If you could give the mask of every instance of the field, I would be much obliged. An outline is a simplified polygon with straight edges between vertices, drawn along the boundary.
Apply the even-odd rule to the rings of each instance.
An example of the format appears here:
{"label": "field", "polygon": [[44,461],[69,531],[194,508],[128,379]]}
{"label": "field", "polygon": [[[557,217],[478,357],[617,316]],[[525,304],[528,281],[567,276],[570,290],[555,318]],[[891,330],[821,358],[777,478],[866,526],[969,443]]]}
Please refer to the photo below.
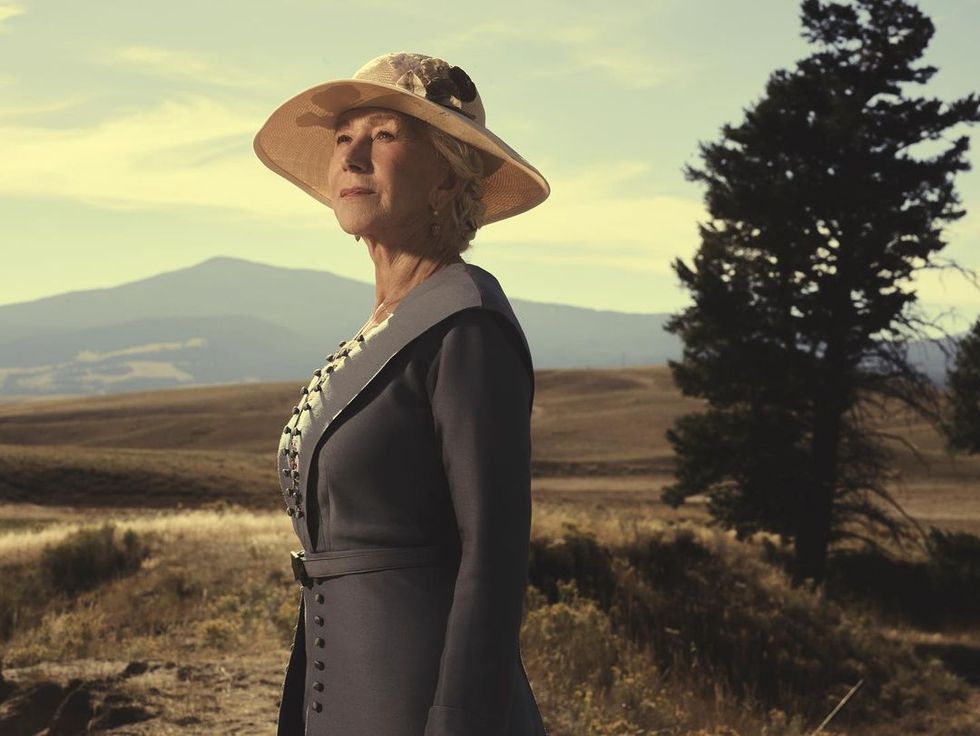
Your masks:
{"label": "field", "polygon": [[[533,490],[532,568],[522,638],[525,665],[552,736],[670,734],[749,736],[809,733],[860,678],[864,685],[823,733],[877,735],[900,733],[980,734],[980,618],[971,607],[970,577],[944,567],[938,578],[922,548],[896,549],[887,574],[860,578],[876,561],[840,557],[835,594],[829,602],[788,585],[783,569],[786,551],[764,534],[743,542],[707,525],[703,499],[673,510],[659,501],[660,488],[671,481],[671,449],[663,435],[675,417],[700,406],[678,394],[665,365],[634,369],[539,371],[533,421]],[[0,682],[0,733],[36,733],[59,718],[64,725],[94,719],[120,733],[271,733],[298,596],[287,565],[287,550],[297,548],[278,490],[274,455],[281,425],[299,393],[299,382],[212,387],[0,404],[0,619],[4,680]],[[877,427],[911,443],[926,463],[896,438],[894,496],[923,527],[980,535],[980,458],[947,458],[938,437],[923,423],[886,410],[876,415]],[[55,562],[74,556],[87,561],[90,583],[77,590],[63,590]],[[138,571],[123,569],[119,550],[143,561]]]}

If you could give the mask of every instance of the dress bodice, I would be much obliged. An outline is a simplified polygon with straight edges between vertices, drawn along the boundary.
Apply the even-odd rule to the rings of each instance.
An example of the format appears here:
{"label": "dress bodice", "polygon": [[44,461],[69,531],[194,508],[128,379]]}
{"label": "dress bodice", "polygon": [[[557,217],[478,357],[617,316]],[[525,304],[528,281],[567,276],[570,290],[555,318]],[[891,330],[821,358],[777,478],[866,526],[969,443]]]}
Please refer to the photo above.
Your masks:
{"label": "dress bodice", "polygon": [[[360,530],[359,514],[374,520],[399,507],[394,490],[405,478],[379,477],[392,469],[387,460],[393,449],[405,450],[406,438],[421,453],[433,427],[426,419],[431,399],[426,389],[435,380],[437,369],[432,362],[441,347],[439,336],[458,322],[474,318],[482,324],[473,342],[492,340],[501,327],[517,350],[531,383],[530,403],[533,399],[533,366],[525,335],[498,281],[490,273],[472,264],[462,263],[446,266],[415,286],[385,320],[369,329],[370,321],[350,340],[343,341],[304,387],[280,438],[277,465],[284,506],[303,548],[309,551],[362,545],[372,534],[346,534],[345,520],[351,519]],[[433,450],[433,455],[406,457],[412,473],[431,476],[427,492],[446,494],[442,451]],[[361,488],[354,517],[344,490],[373,478],[379,483],[378,492],[385,498],[376,509],[364,507],[372,496]],[[366,396],[388,395],[373,410],[383,412],[379,418],[363,410],[377,401],[358,402],[357,410],[344,411],[362,392]],[[403,381],[374,382],[392,362],[401,371],[413,366]],[[420,529],[433,520],[420,519],[403,529],[412,543]],[[321,546],[320,532],[325,531],[328,538]],[[482,376],[488,367],[479,365],[477,373]]]}
{"label": "dress bodice", "polygon": [[[390,315],[379,323],[368,327],[369,321],[351,339],[340,341],[336,351],[326,356],[324,365],[314,371],[310,382],[301,388],[300,399],[286,423],[280,439],[279,452],[288,458],[288,467],[283,469],[283,475],[292,479],[291,483],[285,484],[284,498],[289,516],[304,517],[303,490],[300,484],[300,454],[315,450],[311,445],[317,441],[309,430],[312,413],[318,409],[317,403],[324,404],[330,389],[330,376],[335,372],[341,370],[351,361],[355,361],[367,341],[381,332],[389,325]],[[308,441],[304,447],[304,439]]]}

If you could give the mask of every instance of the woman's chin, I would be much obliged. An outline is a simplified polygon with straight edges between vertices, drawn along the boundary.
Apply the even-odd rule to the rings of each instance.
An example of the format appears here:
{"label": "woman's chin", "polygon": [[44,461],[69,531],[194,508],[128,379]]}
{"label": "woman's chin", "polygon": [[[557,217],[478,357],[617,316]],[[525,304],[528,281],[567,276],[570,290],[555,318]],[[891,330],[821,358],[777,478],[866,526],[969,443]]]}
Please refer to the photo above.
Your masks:
{"label": "woman's chin", "polygon": [[370,231],[369,223],[356,218],[337,217],[338,224],[343,231],[348,234],[355,237],[361,237]]}

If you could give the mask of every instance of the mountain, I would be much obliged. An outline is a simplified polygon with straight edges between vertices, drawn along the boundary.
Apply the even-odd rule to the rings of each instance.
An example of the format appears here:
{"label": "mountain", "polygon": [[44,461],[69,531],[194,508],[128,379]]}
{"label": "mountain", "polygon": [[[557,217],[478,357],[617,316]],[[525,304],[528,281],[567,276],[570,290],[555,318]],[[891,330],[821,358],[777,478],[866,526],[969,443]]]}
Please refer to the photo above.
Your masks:
{"label": "mountain", "polygon": [[[76,291],[26,302],[0,306],[0,396],[95,394],[185,386],[296,379],[309,375],[340,340],[352,337],[374,308],[374,285],[322,271],[276,267],[224,256],[211,258],[196,265],[109,288]],[[680,341],[662,329],[668,314],[633,314],[514,299],[510,300],[531,344],[536,369],[657,365],[680,355]]]}
{"label": "mountain", "polygon": [[[282,268],[230,257],[214,257],[193,266],[108,288],[78,291],[0,307],[0,396],[101,394],[175,387],[299,379],[310,375],[337,343],[352,336],[374,308],[374,285],[316,270]],[[528,336],[536,369],[565,368],[610,368],[661,364],[681,357],[681,341],[662,329],[670,314],[634,314],[515,299],[510,301]],[[946,359],[938,343],[911,343],[909,360],[941,384],[945,383]]]}

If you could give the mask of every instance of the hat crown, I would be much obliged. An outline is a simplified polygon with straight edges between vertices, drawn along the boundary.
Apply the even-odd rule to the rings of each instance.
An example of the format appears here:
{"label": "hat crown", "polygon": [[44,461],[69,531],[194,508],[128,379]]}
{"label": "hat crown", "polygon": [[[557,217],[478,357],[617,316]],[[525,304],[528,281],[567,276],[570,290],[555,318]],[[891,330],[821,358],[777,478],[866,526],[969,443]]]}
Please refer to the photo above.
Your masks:
{"label": "hat crown", "polygon": [[461,114],[482,126],[486,125],[485,110],[479,94],[466,72],[440,58],[412,52],[393,52],[379,56],[363,65],[354,75],[354,79],[395,86]]}

